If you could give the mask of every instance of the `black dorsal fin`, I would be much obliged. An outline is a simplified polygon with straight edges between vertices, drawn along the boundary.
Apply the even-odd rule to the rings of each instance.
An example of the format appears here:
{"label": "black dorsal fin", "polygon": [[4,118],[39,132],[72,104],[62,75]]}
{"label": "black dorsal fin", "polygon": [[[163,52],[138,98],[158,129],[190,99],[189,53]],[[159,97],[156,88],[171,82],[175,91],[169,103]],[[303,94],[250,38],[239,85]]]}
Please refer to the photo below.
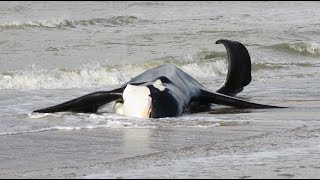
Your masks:
{"label": "black dorsal fin", "polygon": [[228,71],[225,83],[224,84],[217,92],[223,94],[231,96],[235,96],[238,93],[242,91],[244,86],[248,85],[251,81],[251,61],[250,56],[245,46],[239,42],[223,39],[219,39],[221,40],[216,41],[216,44],[223,44],[225,47],[227,51],[228,57]]}

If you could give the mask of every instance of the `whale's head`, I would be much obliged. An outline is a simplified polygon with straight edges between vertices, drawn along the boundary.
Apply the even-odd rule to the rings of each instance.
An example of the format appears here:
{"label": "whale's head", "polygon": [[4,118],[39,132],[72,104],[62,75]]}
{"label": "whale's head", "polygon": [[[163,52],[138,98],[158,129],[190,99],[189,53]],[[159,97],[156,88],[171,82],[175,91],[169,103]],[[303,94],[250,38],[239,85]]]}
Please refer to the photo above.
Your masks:
{"label": "whale's head", "polygon": [[178,104],[176,100],[168,88],[167,88],[162,84],[161,80],[157,79],[152,85],[145,86],[133,85],[127,85],[123,92],[123,96],[122,101],[117,101],[114,105],[114,111],[119,114],[127,116],[142,118],[157,118],[177,116],[181,110],[179,108]]}
{"label": "whale's head", "polygon": [[149,118],[150,116],[151,110],[152,100],[150,96],[150,92],[149,88],[145,86],[143,86],[129,85],[131,84],[127,85],[123,92],[123,101],[116,102],[114,105],[114,111],[119,114],[121,114],[127,116],[142,118]]}

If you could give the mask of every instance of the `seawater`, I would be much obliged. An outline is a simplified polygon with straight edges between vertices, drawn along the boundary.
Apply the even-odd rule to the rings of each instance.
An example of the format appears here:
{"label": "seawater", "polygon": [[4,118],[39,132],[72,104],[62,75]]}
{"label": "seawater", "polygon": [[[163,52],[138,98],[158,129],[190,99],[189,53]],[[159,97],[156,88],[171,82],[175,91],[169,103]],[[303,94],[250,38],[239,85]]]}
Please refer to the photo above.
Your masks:
{"label": "seawater", "polygon": [[[0,2],[0,137],[56,131],[60,132],[93,129],[122,129],[201,128],[215,128],[232,124],[268,122],[275,123],[280,121],[289,125],[302,123],[315,127],[319,127],[320,61],[320,16],[319,11],[320,3],[315,2],[147,2],[21,2]],[[223,113],[202,113],[173,118],[164,118],[155,120],[137,119],[117,115],[112,112],[111,104],[107,105],[97,114],[71,113],[60,113],[39,115],[31,113],[33,110],[57,104],[95,91],[112,89],[128,81],[133,77],[149,69],[165,63],[175,64],[212,90],[217,90],[224,82],[227,72],[227,55],[224,46],[215,44],[218,39],[227,39],[239,41],[245,45],[250,53],[252,64],[252,81],[237,97],[254,102],[292,107],[288,110],[274,110],[238,111],[228,110]]]}

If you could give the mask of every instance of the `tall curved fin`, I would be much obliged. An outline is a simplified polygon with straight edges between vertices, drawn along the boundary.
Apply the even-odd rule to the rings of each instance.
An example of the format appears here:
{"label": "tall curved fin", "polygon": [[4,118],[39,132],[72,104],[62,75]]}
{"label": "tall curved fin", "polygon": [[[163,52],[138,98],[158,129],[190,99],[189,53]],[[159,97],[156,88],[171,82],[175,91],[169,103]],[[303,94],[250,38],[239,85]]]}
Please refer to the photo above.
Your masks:
{"label": "tall curved fin", "polygon": [[122,94],[123,90],[121,87],[120,89],[116,89],[111,91],[101,91],[88,94],[72,100],[63,103],[58,105],[46,108],[33,111],[33,112],[42,113],[50,113],[66,111],[76,112],[93,113],[97,112],[98,109],[105,104],[122,98]]}
{"label": "tall curved fin", "polygon": [[225,83],[224,84],[217,92],[223,94],[231,96],[234,96],[243,90],[244,86],[248,85],[251,81],[251,61],[250,56],[245,46],[239,42],[223,39],[219,39],[221,40],[216,41],[216,44],[223,44],[225,47],[227,51],[228,57],[228,71]]}

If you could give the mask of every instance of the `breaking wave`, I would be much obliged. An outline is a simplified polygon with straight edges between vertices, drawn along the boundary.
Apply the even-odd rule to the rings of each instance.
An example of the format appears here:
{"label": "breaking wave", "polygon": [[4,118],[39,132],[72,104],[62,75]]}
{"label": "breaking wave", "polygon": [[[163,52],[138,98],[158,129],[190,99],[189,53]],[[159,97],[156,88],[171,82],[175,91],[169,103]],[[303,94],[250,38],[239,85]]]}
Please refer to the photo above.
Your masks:
{"label": "breaking wave", "polygon": [[[84,65],[75,69],[59,68],[51,70],[45,70],[33,69],[29,70],[5,72],[0,74],[0,90],[8,89],[27,90],[50,89],[62,89],[85,88],[100,88],[112,85],[117,85],[122,84],[130,80],[137,75],[147,70],[163,64],[174,64],[201,82],[201,80],[208,80],[219,79],[224,80],[228,71],[227,68],[226,53],[211,51],[204,51],[197,53],[191,57],[165,57],[140,64],[110,65],[101,66],[100,64],[92,65]],[[309,63],[294,62],[286,63],[280,63],[264,62],[257,60],[252,60],[252,70],[254,71],[286,68],[289,66],[299,66],[308,67],[313,65]]]}
{"label": "breaking wave", "polygon": [[301,53],[305,55],[320,55],[320,43],[316,42],[299,42],[297,43],[286,43],[276,44],[268,47],[271,47],[269,48],[280,50],[292,52]]}
{"label": "breaking wave", "polygon": [[112,16],[114,17],[104,18],[95,18],[87,20],[73,20],[66,18],[54,18],[42,20],[21,21],[21,20],[14,21],[2,23],[0,23],[0,29],[14,29],[35,28],[75,28],[79,26],[101,26],[106,27],[123,26],[142,22],[146,22],[146,20],[143,20],[138,18],[134,16]]}
{"label": "breaking wave", "polygon": [[[78,69],[68,69],[62,68],[51,70],[29,70],[12,72],[8,72],[0,74],[0,89],[15,89],[26,90],[49,89],[59,89],[82,88],[97,88],[112,85],[116,85],[124,83],[128,81],[133,77],[149,69],[167,63],[169,61],[153,61],[142,64],[116,65],[112,66],[104,66],[98,65],[95,67],[84,66]],[[222,60],[203,62],[170,62],[171,63],[176,65],[188,73],[196,78],[211,77],[216,77],[227,73],[226,65],[223,59]]]}
{"label": "breaking wave", "polygon": [[73,22],[68,20],[62,19],[50,19],[46,20],[41,20],[24,22],[22,21],[14,21],[0,24],[0,28],[5,29],[20,29],[34,27],[52,28],[67,27],[65,26],[73,27],[72,23]]}

